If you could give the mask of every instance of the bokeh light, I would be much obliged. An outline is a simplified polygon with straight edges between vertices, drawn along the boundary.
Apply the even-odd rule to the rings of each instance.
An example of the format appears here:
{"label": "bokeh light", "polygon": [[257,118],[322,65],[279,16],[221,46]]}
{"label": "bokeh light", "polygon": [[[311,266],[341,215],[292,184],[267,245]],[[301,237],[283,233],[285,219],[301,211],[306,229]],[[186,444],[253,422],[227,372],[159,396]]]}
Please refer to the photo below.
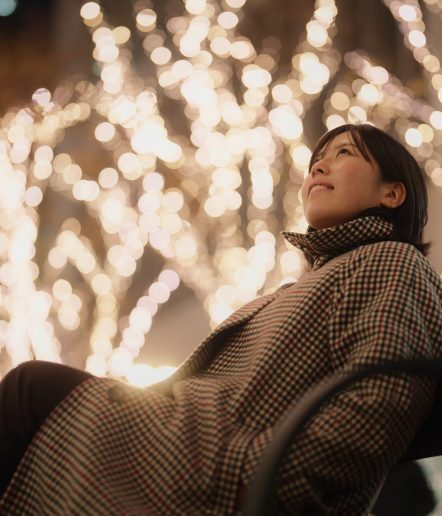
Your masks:
{"label": "bokeh light", "polygon": [[[143,388],[173,372],[176,365],[153,367],[140,359],[159,311],[183,284],[191,288],[204,307],[213,328],[241,305],[281,284],[299,280],[304,266],[301,254],[277,235],[281,230],[306,231],[300,198],[300,187],[311,157],[311,142],[306,135],[305,122],[314,103],[321,102],[323,125],[330,129],[344,123],[370,122],[394,134],[410,148],[435,186],[442,187],[440,160],[442,153],[442,77],[439,58],[433,53],[419,2],[383,1],[398,23],[406,45],[428,79],[429,99],[420,98],[373,58],[359,50],[341,54],[336,43],[338,4],[333,0],[315,0],[301,40],[291,51],[286,71],[280,73],[281,43],[275,36],[262,49],[241,32],[246,0],[187,0],[180,4],[180,14],[168,15],[148,3],[133,3],[133,26],[113,26],[99,2],[85,2],[78,11],[92,38],[95,80],[82,79],[70,85],[62,103],[57,92],[39,87],[25,107],[10,110],[2,117],[0,131],[0,255],[0,294],[4,302],[0,332],[0,346],[9,366],[34,357],[56,361],[66,360],[61,345],[69,335],[88,340],[85,368],[96,375],[117,377]],[[58,195],[69,205],[80,206],[87,223],[68,213],[54,234],[45,234],[40,208]],[[90,144],[103,157],[99,170],[92,171],[69,144],[76,127],[90,135]],[[163,265],[149,280],[140,272],[153,254]],[[149,71],[149,81],[142,77],[134,61],[134,47],[138,45]],[[133,306],[125,304],[129,288],[138,293]],[[424,4],[439,9],[436,1]]]}

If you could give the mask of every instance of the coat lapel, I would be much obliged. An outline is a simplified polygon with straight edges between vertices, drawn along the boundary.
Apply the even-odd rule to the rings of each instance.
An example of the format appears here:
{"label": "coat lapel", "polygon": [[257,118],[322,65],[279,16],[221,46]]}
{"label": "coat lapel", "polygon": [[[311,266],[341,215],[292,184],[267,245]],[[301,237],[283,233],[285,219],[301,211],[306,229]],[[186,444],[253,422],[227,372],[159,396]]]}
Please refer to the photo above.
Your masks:
{"label": "coat lapel", "polygon": [[153,386],[154,390],[169,391],[173,383],[195,373],[208,365],[225,341],[222,337],[227,330],[243,324],[249,320],[278,296],[281,290],[290,285],[285,285],[272,293],[258,298],[246,304],[237,310],[217,326],[203,341],[199,346],[181,365],[173,375],[164,381]]}

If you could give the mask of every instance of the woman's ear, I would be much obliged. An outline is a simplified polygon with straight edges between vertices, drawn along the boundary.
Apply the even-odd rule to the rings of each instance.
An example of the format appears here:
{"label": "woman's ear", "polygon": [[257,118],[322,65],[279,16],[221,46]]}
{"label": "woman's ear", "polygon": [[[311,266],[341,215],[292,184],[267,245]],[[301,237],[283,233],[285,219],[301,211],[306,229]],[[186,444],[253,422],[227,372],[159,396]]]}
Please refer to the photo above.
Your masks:
{"label": "woman's ear", "polygon": [[393,183],[389,183],[384,186],[384,192],[382,196],[381,202],[381,206],[388,208],[396,208],[402,205],[406,198],[406,190],[404,185],[400,182]]}

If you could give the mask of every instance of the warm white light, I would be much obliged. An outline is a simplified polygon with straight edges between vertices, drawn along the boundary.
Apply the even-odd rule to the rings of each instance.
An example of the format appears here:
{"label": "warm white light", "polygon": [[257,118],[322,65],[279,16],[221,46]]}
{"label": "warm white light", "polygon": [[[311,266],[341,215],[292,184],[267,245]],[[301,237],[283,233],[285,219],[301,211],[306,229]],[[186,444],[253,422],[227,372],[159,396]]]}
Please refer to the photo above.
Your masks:
{"label": "warm white light", "polygon": [[149,9],[143,9],[137,14],[136,19],[137,25],[140,30],[145,31],[151,30],[155,26],[157,18],[156,14],[153,10]]}
{"label": "warm white light", "polygon": [[106,359],[99,355],[93,354],[88,357],[86,361],[85,370],[92,374],[96,376],[101,377],[105,376],[107,371],[107,366]]}
{"label": "warm white light", "polygon": [[94,2],[86,2],[82,7],[80,11],[80,15],[85,19],[87,20],[91,20],[97,17],[100,13],[100,7],[98,3]]}
{"label": "warm white light", "polygon": [[227,56],[229,53],[231,44],[229,40],[227,38],[223,37],[216,37],[218,38],[214,38],[210,44],[210,47],[213,52],[219,56]]}
{"label": "warm white light", "polygon": [[324,26],[320,23],[316,21],[311,21],[306,25],[307,31],[307,38],[310,44],[316,47],[321,47],[326,44],[328,39],[328,35],[327,31]]}
{"label": "warm white light", "polygon": [[329,26],[332,22],[337,13],[337,11],[334,0],[329,2],[319,2],[320,7],[317,8],[314,13],[314,17],[321,22],[322,25]]}
{"label": "warm white light", "polygon": [[246,87],[251,88],[258,88],[266,86],[270,83],[271,79],[271,75],[268,71],[258,67],[254,65],[250,65],[245,67],[243,71],[242,81]]}
{"label": "warm white light", "polygon": [[245,4],[246,0],[226,0],[227,5],[228,5],[232,8],[240,9],[244,4]]}
{"label": "warm white light", "polygon": [[348,119],[350,123],[363,123],[367,121],[367,114],[365,110],[361,107],[359,106],[352,106],[348,111]]}
{"label": "warm white light", "polygon": [[103,122],[99,124],[98,124],[95,130],[95,136],[97,140],[103,142],[107,142],[111,140],[115,135],[115,126],[112,124],[108,122]]}
{"label": "warm white light", "polygon": [[406,5],[400,5],[398,12],[402,19],[409,22],[415,20],[417,16],[416,10],[413,6],[404,4]]}
{"label": "warm white light", "polygon": [[170,295],[170,291],[168,287],[164,283],[160,282],[155,282],[150,286],[149,291],[149,295],[153,300],[159,304],[165,302],[169,299]]}
{"label": "warm white light", "polygon": [[97,273],[92,279],[92,280],[91,284],[93,289],[96,293],[101,295],[104,294],[111,292],[112,284],[110,278],[106,275],[102,273]]}
{"label": "warm white light", "polygon": [[148,332],[152,324],[152,316],[149,310],[146,307],[138,306],[131,311],[129,318],[129,322],[131,326],[137,328],[144,333]]}
{"label": "warm white light", "polygon": [[291,89],[285,84],[281,84],[274,86],[272,89],[272,95],[275,100],[280,103],[287,103],[291,101],[293,97],[293,94]]}
{"label": "warm white light", "polygon": [[276,134],[288,139],[296,139],[302,134],[303,128],[302,122],[298,115],[289,107],[281,106],[270,111],[269,116],[269,120]]}
{"label": "warm white light", "polygon": [[167,212],[177,212],[183,207],[184,201],[182,193],[178,190],[169,190],[164,194],[163,201],[163,205]]}
{"label": "warm white light", "polygon": [[334,129],[334,128],[339,126],[345,124],[345,120],[342,116],[335,114],[328,116],[326,120],[326,125],[328,130]]}
{"label": "warm white light", "polygon": [[27,205],[31,207],[35,207],[39,205],[41,202],[43,198],[43,194],[40,188],[36,186],[30,186],[26,191],[24,196],[24,200]]}
{"label": "warm white light", "polygon": [[130,37],[131,34],[130,29],[124,26],[117,26],[112,30],[112,34],[113,38],[117,44],[122,45],[128,41]]}
{"label": "warm white light", "polygon": [[131,366],[128,370],[126,377],[128,382],[135,387],[144,388],[148,386],[153,383],[152,378],[154,374],[154,370],[151,366],[143,364],[137,364]]}
{"label": "warm white light", "polygon": [[433,111],[430,116],[430,122],[435,129],[442,129],[442,111]]}
{"label": "warm white light", "polygon": [[180,283],[180,277],[175,271],[166,269],[161,272],[158,279],[162,284],[166,285],[169,290],[172,291],[177,289]]}
{"label": "warm white light", "polygon": [[361,87],[358,96],[361,100],[370,105],[374,105],[380,101],[382,97],[380,91],[374,85],[370,84],[366,84]]}
{"label": "warm white light", "polygon": [[287,272],[293,272],[298,271],[301,265],[301,260],[299,255],[296,251],[292,251],[288,250],[290,251],[285,251],[282,255],[280,259],[282,268]]}
{"label": "warm white light", "polygon": [[33,93],[32,98],[33,102],[43,107],[48,106],[51,100],[51,93],[45,88],[40,88]]}
{"label": "warm white light", "polygon": [[374,85],[375,84],[380,85],[384,84],[388,81],[389,77],[387,70],[380,66],[375,66],[370,69],[369,75],[370,73],[370,78]]}
{"label": "warm white light", "polygon": [[155,229],[150,233],[149,240],[152,247],[156,249],[162,249],[166,248],[169,244],[170,240],[170,235],[165,229],[159,228],[160,229]]}
{"label": "warm white light", "polygon": [[109,371],[113,376],[118,377],[126,376],[129,369],[132,366],[133,358],[129,350],[122,348],[117,348],[113,353],[108,362]]}
{"label": "warm white light", "polygon": [[350,104],[350,100],[347,94],[337,91],[339,92],[334,92],[331,96],[330,101],[333,107],[338,110],[343,111],[347,110],[349,108]]}
{"label": "warm white light", "polygon": [[52,167],[50,162],[41,160],[41,161],[36,162],[32,170],[33,174],[36,178],[41,180],[49,178],[52,172]]}
{"label": "warm white light", "polygon": [[302,144],[301,145],[297,145],[292,149],[291,154],[293,160],[296,166],[300,168],[303,168],[308,166],[311,156],[311,152],[309,148]]}
{"label": "warm white light", "polygon": [[48,261],[51,266],[57,269],[64,267],[67,261],[67,257],[66,253],[64,253],[62,249],[58,247],[53,247],[49,252],[48,257]]}
{"label": "warm white light", "polygon": [[157,368],[154,368],[146,364],[137,364],[130,366],[127,371],[126,376],[128,382],[135,387],[144,388],[152,384],[163,380],[167,378],[175,372],[176,367],[170,366],[161,366]]}
{"label": "warm white light", "polygon": [[238,23],[238,17],[235,13],[231,12],[222,12],[218,17],[218,22],[220,26],[226,29],[233,29]]}
{"label": "warm white light", "polygon": [[432,128],[429,125],[425,124],[421,124],[417,127],[422,137],[422,141],[426,143],[429,143],[433,141],[434,136],[434,132]]}
{"label": "warm white light", "polygon": [[172,56],[171,52],[168,48],[164,47],[158,47],[153,50],[151,54],[151,58],[154,63],[158,65],[164,65],[169,62]]}
{"label": "warm white light", "polygon": [[410,128],[406,131],[405,135],[405,139],[407,143],[411,146],[415,147],[419,147],[422,143],[423,139],[421,134],[418,129],[414,128]]}
{"label": "warm white light", "polygon": [[67,281],[63,279],[58,279],[54,284],[52,288],[53,294],[55,298],[61,301],[64,301],[68,299],[72,294],[72,288],[71,284]]}
{"label": "warm white light", "polygon": [[91,201],[95,200],[98,196],[100,192],[99,185],[94,181],[84,180],[80,180],[75,183],[72,192],[76,199],[82,201]]}
{"label": "warm white light", "polygon": [[185,7],[187,11],[191,14],[197,15],[203,13],[206,7],[206,0],[185,0]]}
{"label": "warm white light", "polygon": [[231,56],[237,59],[242,60],[249,58],[253,55],[254,51],[253,47],[249,41],[244,39],[238,39],[231,44],[230,48],[230,52]]}
{"label": "warm white light", "polygon": [[102,170],[101,170],[98,177],[98,181],[101,187],[106,188],[112,188],[116,186],[118,182],[118,173],[114,168],[108,167]]}
{"label": "warm white light", "polygon": [[426,44],[426,38],[423,32],[422,32],[418,30],[412,30],[408,35],[409,40],[412,45],[418,48],[424,47]]}
{"label": "warm white light", "polygon": [[432,172],[431,174],[431,178],[434,184],[438,187],[442,187],[442,169],[441,167],[436,167]]}

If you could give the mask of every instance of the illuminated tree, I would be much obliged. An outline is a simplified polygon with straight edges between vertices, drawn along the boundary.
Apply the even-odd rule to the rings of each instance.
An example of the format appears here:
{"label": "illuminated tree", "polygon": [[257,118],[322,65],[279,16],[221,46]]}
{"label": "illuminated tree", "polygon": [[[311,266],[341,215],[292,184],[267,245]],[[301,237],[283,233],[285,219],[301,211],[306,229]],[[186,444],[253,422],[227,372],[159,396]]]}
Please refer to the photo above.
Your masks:
{"label": "illuminated tree", "polygon": [[[1,267],[2,320],[0,324],[4,369],[32,357],[60,361],[65,341],[79,339],[90,347],[85,367],[96,375],[112,374],[142,386],[170,370],[151,371],[145,364],[134,365],[158,310],[183,280],[201,300],[214,326],[241,305],[284,282],[297,281],[304,267],[303,256],[278,237],[280,230],[306,231],[299,191],[311,155],[304,125],[313,106],[321,101],[324,124],[328,129],[346,122],[370,122],[393,133],[410,147],[435,185],[442,186],[441,151],[442,113],[437,107],[442,99],[440,63],[428,46],[419,2],[385,1],[430,86],[429,100],[419,99],[394,76],[359,49],[341,55],[334,45],[339,4],[332,0],[316,0],[304,34],[293,51],[290,71],[283,78],[277,73],[281,44],[275,37],[266,39],[268,46],[260,53],[238,28],[244,13],[244,0],[186,0],[179,16],[160,18],[156,9],[135,2],[135,27],[110,26],[100,5],[91,1],[82,6],[80,14],[91,33],[98,80],[62,84],[52,93],[44,89],[35,91],[32,106],[8,112],[1,121],[0,145]],[[39,208],[54,196],[82,205],[86,211],[81,223],[75,216],[67,217],[47,246],[47,256],[36,258],[47,236]],[[95,176],[77,162],[68,145],[79,126],[93,130],[95,152],[104,156],[102,169]],[[160,256],[165,268],[129,308],[124,304],[128,292],[139,284],[141,272],[153,254]],[[152,74],[144,78],[134,64],[132,49],[141,45]],[[426,9],[440,16],[441,2],[426,0]]]}

